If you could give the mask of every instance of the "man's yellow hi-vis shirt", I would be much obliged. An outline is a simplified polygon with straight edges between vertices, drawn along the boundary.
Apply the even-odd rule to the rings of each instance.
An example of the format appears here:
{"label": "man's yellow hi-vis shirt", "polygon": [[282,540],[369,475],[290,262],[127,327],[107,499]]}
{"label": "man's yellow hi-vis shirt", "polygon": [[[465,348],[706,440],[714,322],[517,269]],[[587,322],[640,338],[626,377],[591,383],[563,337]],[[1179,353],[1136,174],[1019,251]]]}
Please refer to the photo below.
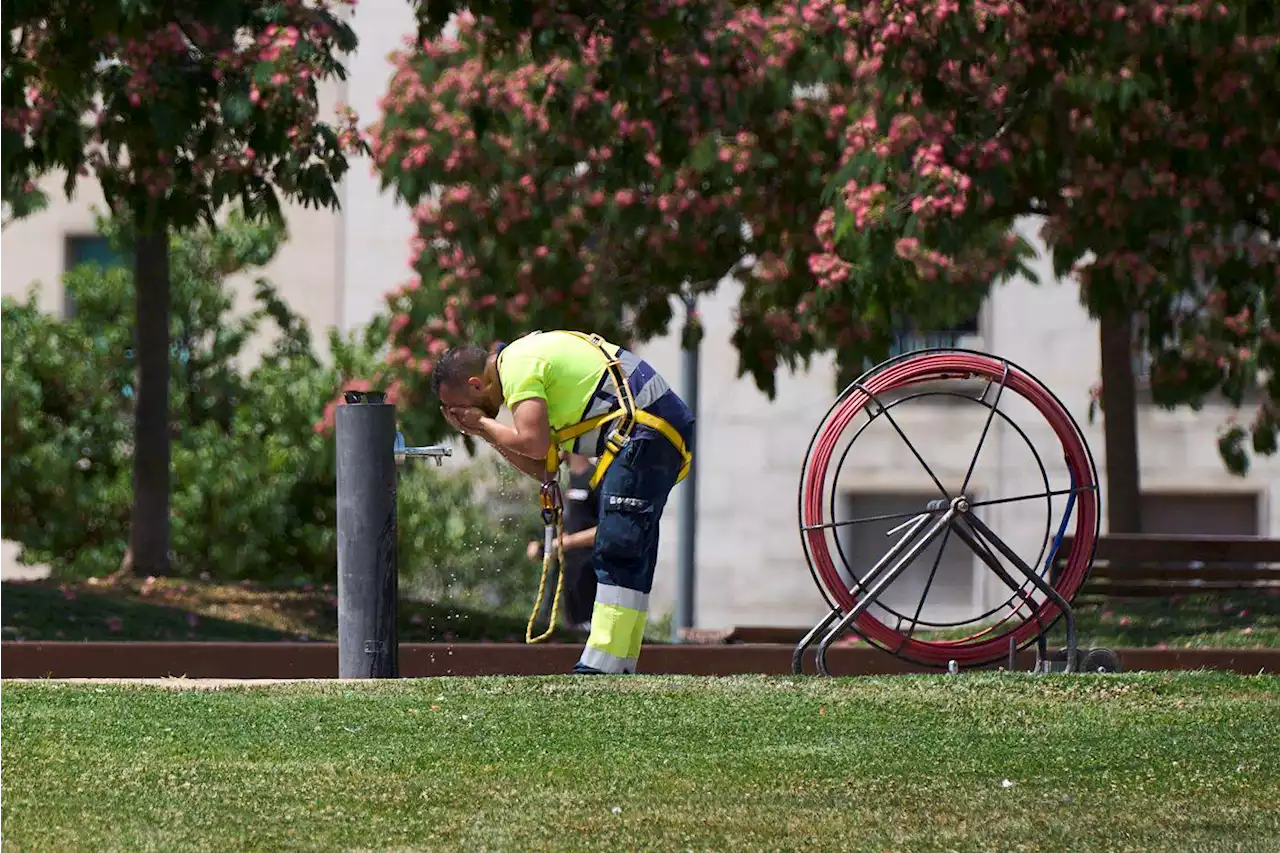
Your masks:
{"label": "man's yellow hi-vis shirt", "polygon": [[[499,353],[497,368],[505,404],[510,409],[523,400],[540,398],[546,401],[550,426],[554,432],[560,432],[581,422],[616,409],[619,405],[599,350],[590,340],[572,333],[549,331],[528,334],[503,347]],[[666,421],[687,441],[691,440],[692,414],[667,383],[646,361],[612,343],[604,342],[602,346],[608,355],[617,358],[633,395],[636,408],[645,410]],[[601,456],[605,438],[614,424],[606,424],[601,428],[560,443],[560,447],[592,458]]]}

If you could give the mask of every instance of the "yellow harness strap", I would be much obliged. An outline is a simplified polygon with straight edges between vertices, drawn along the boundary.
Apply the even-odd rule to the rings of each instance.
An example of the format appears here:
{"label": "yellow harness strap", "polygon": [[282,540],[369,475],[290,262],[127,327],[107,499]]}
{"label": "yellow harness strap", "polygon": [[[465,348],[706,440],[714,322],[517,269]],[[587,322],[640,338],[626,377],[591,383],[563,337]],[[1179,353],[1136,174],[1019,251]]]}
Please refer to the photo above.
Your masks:
{"label": "yellow harness strap", "polygon": [[[630,438],[636,424],[647,426],[661,433],[680,453],[683,461],[676,483],[685,479],[693,459],[682,437],[668,421],[636,407],[632,392],[616,356],[610,355],[601,336],[565,330],[595,345],[604,359],[606,371],[614,385],[615,395],[620,404],[618,409],[583,421],[559,431],[553,431],[546,459],[546,471],[541,492],[541,505],[545,529],[543,562],[536,601],[526,628],[526,643],[539,643],[551,636],[555,629],[564,579],[562,562],[559,558],[563,543],[563,501],[557,477],[559,468],[559,445],[593,431],[607,423],[620,421],[605,439],[605,447],[592,474],[590,488],[596,488],[611,464]],[[549,625],[542,634],[534,636],[534,626],[553,558],[557,561],[559,572]]]}
{"label": "yellow harness strap", "polygon": [[618,359],[608,353],[602,337],[574,331],[569,332],[593,344],[600,352],[605,361],[605,368],[614,386],[615,396],[621,406],[614,411],[593,417],[554,433],[553,446],[588,433],[613,420],[620,421],[606,439],[604,448],[590,482],[591,489],[597,487],[605,473],[629,438],[637,423],[656,430],[668,440],[681,455],[683,463],[677,479],[677,484],[686,477],[692,461],[692,457],[679,433],[669,422],[650,413],[636,408],[634,398]]}

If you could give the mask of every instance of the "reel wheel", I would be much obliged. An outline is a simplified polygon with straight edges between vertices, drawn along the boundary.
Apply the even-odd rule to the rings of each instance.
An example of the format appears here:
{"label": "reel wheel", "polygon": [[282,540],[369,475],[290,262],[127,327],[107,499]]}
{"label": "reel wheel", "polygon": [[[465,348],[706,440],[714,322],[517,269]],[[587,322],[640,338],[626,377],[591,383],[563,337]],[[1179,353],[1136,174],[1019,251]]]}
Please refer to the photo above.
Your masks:
{"label": "reel wheel", "polygon": [[1084,655],[1080,671],[1087,673],[1118,673],[1123,670],[1119,656],[1112,650],[1107,648],[1092,648]]}

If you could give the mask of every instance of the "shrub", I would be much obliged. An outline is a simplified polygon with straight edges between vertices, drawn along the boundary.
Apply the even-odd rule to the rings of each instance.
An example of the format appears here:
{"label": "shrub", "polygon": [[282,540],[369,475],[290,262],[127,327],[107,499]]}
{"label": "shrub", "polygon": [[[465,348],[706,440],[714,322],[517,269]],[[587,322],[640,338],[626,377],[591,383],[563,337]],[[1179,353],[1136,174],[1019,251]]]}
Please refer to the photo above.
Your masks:
{"label": "shrub", "polygon": [[[283,233],[233,216],[218,232],[198,231],[172,240],[173,347],[172,574],[268,582],[333,582],[336,572],[334,453],[332,436],[315,428],[328,401],[353,376],[366,375],[387,336],[384,317],[345,339],[330,330],[331,365],[318,359],[307,325],[280,300],[269,281],[254,281],[254,311],[235,317],[227,278],[261,268],[275,256]],[[40,312],[34,300],[3,300],[3,537],[20,543],[24,562],[48,563],[59,578],[101,576],[119,568],[128,538],[132,427],[132,275],[127,269],[85,264],[63,278],[77,311],[64,319]],[[442,468],[410,464],[401,473],[399,523],[403,590],[504,606],[533,596],[538,578],[523,556],[524,543],[538,532],[533,485],[522,488],[486,464]],[[494,494],[519,498],[517,516],[504,522],[492,512]],[[268,342],[250,368],[249,343],[262,332]],[[116,226],[102,222],[103,234],[118,241]]]}

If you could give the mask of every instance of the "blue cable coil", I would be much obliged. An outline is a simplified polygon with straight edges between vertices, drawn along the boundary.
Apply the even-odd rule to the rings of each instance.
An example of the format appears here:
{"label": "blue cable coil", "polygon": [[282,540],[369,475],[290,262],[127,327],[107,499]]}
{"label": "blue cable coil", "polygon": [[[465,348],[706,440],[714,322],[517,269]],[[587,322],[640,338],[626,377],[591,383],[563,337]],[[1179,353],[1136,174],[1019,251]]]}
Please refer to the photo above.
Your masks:
{"label": "blue cable coil", "polygon": [[1051,567],[1066,531],[1076,499],[1076,484],[1074,473],[1070,467],[1069,460],[1066,460],[1068,464],[1068,470],[1070,478],[1070,488],[1066,508],[1048,556],[1046,560],[1044,569],[1045,573],[1050,573]]}

